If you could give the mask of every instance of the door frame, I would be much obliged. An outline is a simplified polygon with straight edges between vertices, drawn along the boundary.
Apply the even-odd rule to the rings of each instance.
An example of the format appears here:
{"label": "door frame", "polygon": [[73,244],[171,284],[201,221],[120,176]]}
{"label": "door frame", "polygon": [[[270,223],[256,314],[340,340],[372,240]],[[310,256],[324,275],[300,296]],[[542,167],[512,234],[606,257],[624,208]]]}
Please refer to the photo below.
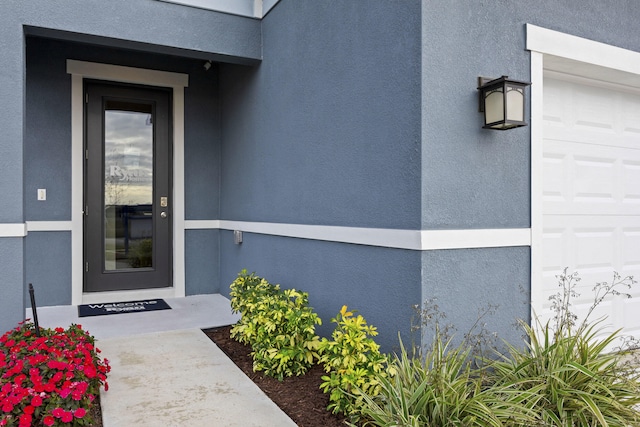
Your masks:
{"label": "door frame", "polygon": [[[67,59],[67,73],[71,75],[71,141],[72,145],[71,156],[72,182],[71,212],[71,274],[72,284],[71,301],[72,305],[153,298],[173,298],[185,296],[185,237],[184,144],[184,90],[188,85],[188,75],[184,74]],[[142,290],[83,293],[83,222],[84,210],[83,206],[84,178],[84,79],[101,80],[122,83],[127,83],[168,88],[172,89],[173,151],[173,185],[172,192],[173,210],[172,214],[173,260],[173,287]]]}
{"label": "door frame", "polygon": [[630,87],[640,88],[640,52],[633,51],[529,24],[526,24],[526,49],[531,52],[531,215],[531,315],[533,320],[535,307],[541,307],[548,297],[537,284],[542,280],[543,186],[543,127],[543,96],[544,88],[543,84],[545,71],[556,71],[610,83],[622,83]]}

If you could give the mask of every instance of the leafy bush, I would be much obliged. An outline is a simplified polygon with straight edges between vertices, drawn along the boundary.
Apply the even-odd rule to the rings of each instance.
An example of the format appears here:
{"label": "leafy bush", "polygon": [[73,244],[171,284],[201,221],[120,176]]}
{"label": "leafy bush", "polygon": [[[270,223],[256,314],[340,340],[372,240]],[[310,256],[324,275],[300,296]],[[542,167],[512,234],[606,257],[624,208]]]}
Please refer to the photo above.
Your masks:
{"label": "leafy bush", "polygon": [[333,341],[323,338],[319,346],[322,355],[320,361],[324,364],[325,370],[329,375],[322,377],[321,389],[326,393],[330,393],[330,404],[327,408],[334,413],[340,412],[348,416],[353,420],[358,420],[364,400],[363,395],[376,396],[381,390],[380,381],[394,372],[387,372],[388,358],[379,352],[379,345],[370,337],[377,336],[376,327],[367,324],[362,315],[354,316],[353,312],[347,311],[347,306],[343,306],[337,316],[331,322],[338,324],[332,334]]}
{"label": "leafy bush", "polygon": [[511,389],[494,387],[487,388],[483,386],[481,373],[472,367],[471,347],[464,345],[452,346],[452,337],[444,341],[442,333],[437,331],[431,347],[422,355],[415,353],[409,355],[402,344],[400,355],[395,355],[392,364],[395,375],[391,377],[378,377],[382,388],[377,396],[365,395],[362,416],[368,420],[364,425],[392,427],[399,426],[476,426],[480,427],[491,426],[499,427],[509,425],[532,425],[535,420],[535,414],[527,407],[518,403],[519,397]]}
{"label": "leafy bush", "polygon": [[570,310],[572,297],[576,297],[575,286],[578,278],[576,274],[568,275],[566,269],[559,277],[562,291],[550,298],[556,310],[555,328],[551,327],[549,322],[542,326],[538,320],[538,330],[522,322],[522,326],[529,341],[527,347],[523,349],[509,345],[509,353],[492,366],[495,373],[493,380],[496,385],[510,387],[527,393],[536,412],[540,414],[540,422],[536,425],[569,427],[590,426],[622,426],[640,425],[640,415],[636,407],[640,402],[640,373],[624,361],[629,349],[613,352],[608,352],[621,331],[603,335],[600,327],[602,320],[590,321],[589,316],[600,302],[609,294],[619,294],[618,287],[635,283],[631,277],[622,278],[615,273],[613,283],[602,282],[595,286],[595,301],[588,314],[580,324],[576,325],[577,318]]}
{"label": "leafy bush", "polygon": [[239,342],[252,346],[257,340],[257,331],[255,319],[261,315],[261,311],[265,309],[263,305],[259,305],[261,301],[267,298],[271,298],[279,293],[280,289],[279,285],[272,285],[266,279],[256,276],[255,273],[247,274],[247,271],[243,269],[238,276],[230,286],[231,306],[234,313],[241,313],[241,318],[231,330],[231,336]]}
{"label": "leafy bush", "polygon": [[[432,344],[421,354],[416,349],[410,357],[404,348],[392,361],[393,377],[376,376],[382,388],[376,395],[365,393],[361,415],[369,420],[364,425],[387,426],[549,426],[569,427],[606,426],[616,427],[640,425],[640,372],[637,365],[628,364],[629,348],[611,353],[610,349],[621,331],[602,336],[601,321],[590,321],[589,316],[608,295],[622,295],[617,289],[635,283],[631,277],[622,278],[616,274],[611,284],[604,282],[596,285],[594,303],[582,323],[576,325],[578,318],[571,311],[571,299],[577,296],[574,285],[579,279],[575,274],[567,275],[566,270],[559,276],[560,292],[550,298],[555,315],[552,321],[534,328],[521,321],[528,343],[524,349],[507,344],[507,354],[496,353],[492,359],[473,354],[474,343],[488,343],[484,329],[479,334],[467,333],[461,345],[453,346],[450,336],[451,325],[440,328],[439,320],[445,317],[433,303],[421,312],[423,322],[435,324]],[[474,327],[485,328],[479,320]],[[495,312],[491,306],[485,313]]]}
{"label": "leafy bush", "polygon": [[261,371],[280,380],[287,376],[304,374],[320,356],[317,351],[319,338],[315,333],[315,325],[321,324],[321,319],[308,305],[308,294],[292,289],[281,291],[278,285],[271,285],[264,279],[242,270],[235,281],[231,285],[231,305],[234,312],[240,312],[242,316],[239,322],[232,328],[231,333],[233,338],[253,347],[254,371]]}
{"label": "leafy bush", "polygon": [[108,389],[106,378],[110,368],[107,359],[101,360],[94,344],[94,338],[84,331],[80,325],[72,325],[67,331],[61,328],[40,330],[41,337],[37,337],[33,325],[29,323],[24,323],[0,336],[0,426],[16,426],[20,427],[34,425],[57,426],[80,426],[92,424],[89,410],[98,394],[101,385]]}

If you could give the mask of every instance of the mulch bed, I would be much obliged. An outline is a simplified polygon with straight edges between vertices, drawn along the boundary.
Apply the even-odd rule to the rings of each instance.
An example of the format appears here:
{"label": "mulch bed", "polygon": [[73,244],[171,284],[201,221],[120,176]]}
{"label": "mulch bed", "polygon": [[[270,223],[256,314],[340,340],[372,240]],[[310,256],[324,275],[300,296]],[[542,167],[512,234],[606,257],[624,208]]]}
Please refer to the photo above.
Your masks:
{"label": "mulch bed", "polygon": [[303,376],[286,378],[281,382],[271,377],[264,376],[259,372],[253,372],[253,364],[250,347],[231,339],[230,334],[231,326],[204,330],[205,334],[275,403],[300,427],[345,427],[345,418],[331,413],[326,409],[329,403],[328,395],[322,392],[319,387],[322,381],[321,376],[325,374],[321,365],[316,365]]}
{"label": "mulch bed", "polygon": [[93,423],[88,426],[89,427],[102,427],[103,425],[102,415],[100,401],[100,396],[98,395],[97,399],[94,401],[89,413],[94,421]]}

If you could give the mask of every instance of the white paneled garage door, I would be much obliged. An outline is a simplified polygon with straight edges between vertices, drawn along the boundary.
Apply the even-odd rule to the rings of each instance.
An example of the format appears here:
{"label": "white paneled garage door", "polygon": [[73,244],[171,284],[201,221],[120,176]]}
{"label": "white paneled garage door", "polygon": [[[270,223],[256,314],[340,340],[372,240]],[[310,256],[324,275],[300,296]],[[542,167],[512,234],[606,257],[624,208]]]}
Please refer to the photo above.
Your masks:
{"label": "white paneled garage door", "polygon": [[[565,266],[579,273],[582,280],[578,289],[581,296],[574,301],[574,311],[579,315],[584,315],[594,300],[592,289],[596,282],[611,281],[614,271],[640,279],[640,90],[619,85],[608,84],[554,72],[545,72],[543,93],[544,139],[543,155],[544,165],[542,183],[542,284],[533,284],[544,288],[536,294],[545,296],[532,304],[535,312],[542,317],[548,317],[549,305],[546,297],[558,291],[557,276]],[[633,299],[615,297],[602,304],[598,314],[610,316],[606,323],[616,328],[624,327],[625,333],[640,337],[640,286],[631,292]]]}

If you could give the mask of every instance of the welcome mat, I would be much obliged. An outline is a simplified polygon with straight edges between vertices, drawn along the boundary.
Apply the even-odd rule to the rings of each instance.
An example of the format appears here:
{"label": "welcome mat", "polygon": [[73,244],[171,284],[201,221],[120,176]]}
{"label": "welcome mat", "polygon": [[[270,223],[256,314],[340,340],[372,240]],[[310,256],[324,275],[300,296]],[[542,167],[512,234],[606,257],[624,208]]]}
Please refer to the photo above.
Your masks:
{"label": "welcome mat", "polygon": [[151,299],[147,300],[134,301],[114,303],[90,304],[80,305],[78,307],[78,313],[79,317],[84,317],[106,315],[126,313],[141,312],[160,310],[171,309],[171,307],[162,299]]}

